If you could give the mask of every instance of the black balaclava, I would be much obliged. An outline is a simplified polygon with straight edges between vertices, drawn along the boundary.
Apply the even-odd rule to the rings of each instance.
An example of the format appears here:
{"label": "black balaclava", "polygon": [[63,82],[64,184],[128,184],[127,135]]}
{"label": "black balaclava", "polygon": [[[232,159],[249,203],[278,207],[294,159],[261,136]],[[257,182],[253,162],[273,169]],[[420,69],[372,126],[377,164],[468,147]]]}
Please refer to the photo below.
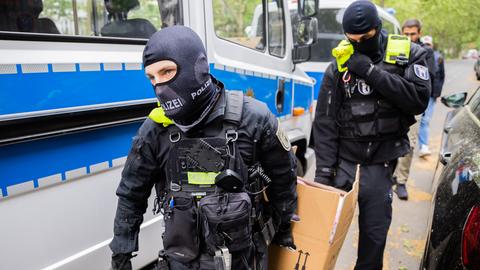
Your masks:
{"label": "black balaclava", "polygon": [[368,32],[373,29],[376,29],[376,34],[372,38],[359,42],[352,42],[355,51],[366,55],[374,61],[374,62],[381,58],[382,54],[381,41],[381,31],[382,23],[380,19],[375,5],[369,1],[355,1],[345,10],[342,25],[345,33],[354,34],[363,34]]}
{"label": "black balaclava", "polygon": [[163,60],[169,60],[175,62],[177,66],[177,73],[172,79],[164,83],[159,83],[154,86],[155,93],[167,117],[171,118],[183,131],[187,131],[202,120],[213,106],[217,98],[220,91],[213,82],[209,72],[209,67],[206,52],[202,42],[198,35],[194,31],[187,27],[181,26],[171,26],[154,33],[147,43],[143,53],[143,63],[145,67],[156,62]]}

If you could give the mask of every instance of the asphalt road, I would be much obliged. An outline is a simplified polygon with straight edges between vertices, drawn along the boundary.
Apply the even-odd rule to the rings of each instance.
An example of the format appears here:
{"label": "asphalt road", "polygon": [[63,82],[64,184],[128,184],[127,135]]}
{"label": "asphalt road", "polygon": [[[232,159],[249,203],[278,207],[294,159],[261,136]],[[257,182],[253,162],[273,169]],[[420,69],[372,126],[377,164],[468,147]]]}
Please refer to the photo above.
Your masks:
{"label": "asphalt road", "polygon": [[[407,186],[409,193],[409,201],[400,201],[394,194],[393,211],[393,220],[388,235],[387,244],[384,256],[384,270],[406,270],[419,269],[419,265],[424,249],[428,218],[430,213],[431,187],[434,172],[437,162],[443,124],[445,116],[449,109],[437,101],[430,127],[430,148],[433,154],[426,159],[419,158],[415,154],[410,175]],[[454,60],[446,62],[446,80],[442,95],[458,92],[467,92],[471,94],[480,84],[476,79],[473,69],[474,60]],[[337,262],[335,270],[348,270],[353,269],[355,264],[358,238],[358,208]],[[313,179],[315,168],[311,168],[307,173],[306,178]]]}

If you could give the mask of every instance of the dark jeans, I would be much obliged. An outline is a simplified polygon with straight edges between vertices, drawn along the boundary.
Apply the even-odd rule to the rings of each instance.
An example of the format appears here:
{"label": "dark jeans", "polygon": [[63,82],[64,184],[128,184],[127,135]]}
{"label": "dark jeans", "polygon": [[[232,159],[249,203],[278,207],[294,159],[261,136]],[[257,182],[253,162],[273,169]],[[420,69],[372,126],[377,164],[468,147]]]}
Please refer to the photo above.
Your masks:
{"label": "dark jeans", "polygon": [[[359,230],[360,230],[357,259],[355,270],[381,270],[383,266],[383,256],[388,230],[391,223],[392,215],[392,175],[395,168],[396,160],[391,162],[369,165],[362,165],[360,169],[360,183],[358,199],[359,211]],[[341,189],[348,190],[352,188],[352,182],[355,178],[356,164],[345,160],[341,160],[334,181],[334,186]]]}

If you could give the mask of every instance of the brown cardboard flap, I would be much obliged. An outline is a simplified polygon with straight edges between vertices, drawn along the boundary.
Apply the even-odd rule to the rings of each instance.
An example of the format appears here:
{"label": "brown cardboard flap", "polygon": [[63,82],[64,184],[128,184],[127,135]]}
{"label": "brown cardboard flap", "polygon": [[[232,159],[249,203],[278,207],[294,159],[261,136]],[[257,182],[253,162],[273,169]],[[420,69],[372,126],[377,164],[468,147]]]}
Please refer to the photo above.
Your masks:
{"label": "brown cardboard flap", "polygon": [[307,180],[299,178],[297,183],[298,203],[297,215],[300,217],[300,221],[293,223],[292,229],[297,250],[293,251],[273,245],[270,248],[269,264],[269,269],[274,270],[287,270],[296,269],[295,266],[298,260],[300,270],[304,264],[307,269],[322,269],[329,270],[334,268],[339,252],[342,246],[352,220],[355,211],[358,193],[360,169],[357,165],[356,177],[352,189],[348,192],[343,191]]}

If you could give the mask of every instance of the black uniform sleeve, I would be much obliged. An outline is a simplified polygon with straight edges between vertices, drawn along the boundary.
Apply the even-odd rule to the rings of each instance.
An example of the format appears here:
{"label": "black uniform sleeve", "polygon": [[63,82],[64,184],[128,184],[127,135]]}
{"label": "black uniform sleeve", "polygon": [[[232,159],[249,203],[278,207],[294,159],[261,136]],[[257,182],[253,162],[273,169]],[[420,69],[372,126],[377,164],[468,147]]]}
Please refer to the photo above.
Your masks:
{"label": "black uniform sleeve", "polygon": [[114,254],[125,253],[130,253],[138,250],[138,237],[140,226],[143,221],[143,216],[147,207],[147,200],[149,197],[155,181],[159,179],[161,170],[157,161],[158,144],[153,135],[152,128],[155,124],[147,118],[135,137],[124,168],[122,172],[121,180],[116,192],[118,199],[118,203],[114,223],[114,236],[112,241],[109,246]]}
{"label": "black uniform sleeve", "polygon": [[315,116],[313,123],[313,133],[315,145],[314,148],[316,156],[316,166],[315,181],[325,183],[322,179],[334,177],[334,169],[336,166],[338,154],[338,128],[336,121],[337,104],[341,103],[336,99],[341,98],[341,94],[337,88],[337,81],[334,69],[334,64],[330,64],[325,73],[317,101]]}
{"label": "black uniform sleeve", "polygon": [[434,79],[434,81],[432,91],[432,96],[433,98],[437,98],[441,95],[444,83],[445,77],[445,73],[444,60],[442,56],[440,55],[438,59],[438,65],[436,75]]}
{"label": "black uniform sleeve", "polygon": [[280,215],[282,225],[289,224],[292,216],[296,210],[297,206],[296,179],[296,157],[290,149],[288,151],[289,142],[284,140],[284,146],[280,140],[282,130],[279,130],[278,121],[265,105],[264,112],[265,117],[262,124],[260,123],[263,128],[261,135],[259,158],[260,163],[268,176],[271,178],[272,182],[267,190],[268,197],[272,205]]}
{"label": "black uniform sleeve", "polygon": [[417,115],[423,113],[427,107],[431,91],[431,85],[430,76],[426,79],[420,78],[423,77],[416,74],[415,69],[417,69],[417,73],[422,67],[427,67],[425,59],[426,55],[426,51],[417,45],[412,43],[412,47],[410,55],[410,59],[408,65],[405,70],[405,73],[403,77],[397,74],[391,73],[375,67],[367,78],[367,83],[372,86],[388,100],[397,107],[407,114]]}
{"label": "black uniform sleeve", "polygon": [[434,52],[432,48],[425,46],[427,47],[422,47],[426,50],[426,54],[425,59],[427,67],[429,70],[429,71],[431,79],[432,82],[435,76],[435,63]]}

